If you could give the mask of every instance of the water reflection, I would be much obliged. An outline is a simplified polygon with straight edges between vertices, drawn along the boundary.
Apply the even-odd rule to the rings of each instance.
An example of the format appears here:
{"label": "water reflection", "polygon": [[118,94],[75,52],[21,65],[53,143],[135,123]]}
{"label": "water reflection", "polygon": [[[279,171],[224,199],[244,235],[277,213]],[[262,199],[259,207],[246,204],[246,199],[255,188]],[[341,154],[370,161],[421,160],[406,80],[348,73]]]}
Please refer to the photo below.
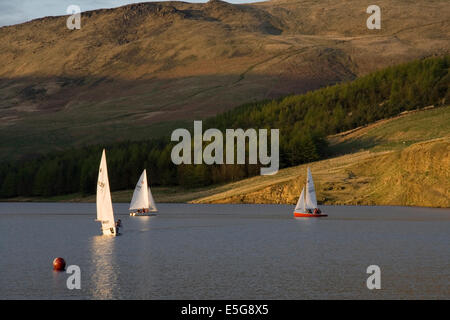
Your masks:
{"label": "water reflection", "polygon": [[307,231],[305,230],[310,230],[317,227],[317,225],[323,224],[324,223],[324,219],[328,219],[326,218],[318,218],[298,217],[294,217],[293,220],[294,220],[296,225],[301,229],[299,230]]}
{"label": "water reflection", "polygon": [[91,244],[91,250],[93,267],[91,281],[91,295],[93,299],[108,299],[117,298],[118,294],[118,276],[117,271],[118,269],[115,265],[115,254],[114,250],[116,241],[115,237],[105,236],[93,236]]}
{"label": "water reflection", "polygon": [[133,222],[137,222],[139,227],[139,231],[143,232],[144,231],[149,231],[151,227],[152,224],[157,217],[155,216],[142,216],[138,217],[130,218],[132,221]]}
{"label": "water reflection", "polygon": [[52,296],[53,298],[57,298],[63,296],[67,291],[66,283],[67,275],[65,271],[58,271],[52,270],[52,280],[53,278],[52,287]]}

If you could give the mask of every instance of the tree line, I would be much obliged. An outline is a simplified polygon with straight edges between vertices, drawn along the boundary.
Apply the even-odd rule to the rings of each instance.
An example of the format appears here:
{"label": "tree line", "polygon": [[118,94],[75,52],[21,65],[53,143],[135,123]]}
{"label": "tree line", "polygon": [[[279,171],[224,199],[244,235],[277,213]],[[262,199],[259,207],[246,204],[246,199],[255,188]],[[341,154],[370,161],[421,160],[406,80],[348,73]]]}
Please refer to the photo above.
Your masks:
{"label": "tree line", "polygon": [[[394,116],[404,111],[422,108],[431,105],[437,106],[447,104],[450,100],[449,75],[450,56],[423,59],[392,67],[373,73],[350,82],[330,86],[300,95],[293,95],[282,98],[246,104],[204,121],[204,131],[208,128],[217,128],[221,130],[242,128],[269,129],[280,129],[280,167],[287,167],[321,159],[327,156],[327,135],[349,130],[385,118]],[[112,191],[134,188],[142,169],[147,169],[151,185],[196,187],[239,180],[259,173],[259,165],[185,165],[175,166],[171,160],[171,150],[175,143],[170,141],[170,137],[143,141],[114,143],[109,145],[97,145],[51,153],[40,157],[11,162],[0,162],[0,198],[9,198],[19,196],[53,196],[74,193],[95,194],[98,169],[102,149],[106,147],[110,183]]]}

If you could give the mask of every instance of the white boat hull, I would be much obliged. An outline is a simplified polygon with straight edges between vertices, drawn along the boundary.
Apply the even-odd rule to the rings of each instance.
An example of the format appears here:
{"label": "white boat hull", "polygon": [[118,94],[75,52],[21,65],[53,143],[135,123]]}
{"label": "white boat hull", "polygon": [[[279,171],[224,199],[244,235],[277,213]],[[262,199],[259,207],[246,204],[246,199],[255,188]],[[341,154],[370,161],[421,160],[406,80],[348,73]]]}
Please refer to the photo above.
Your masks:
{"label": "white boat hull", "polygon": [[157,215],[157,211],[152,211],[144,213],[132,212],[131,211],[130,216],[155,216]]}
{"label": "white boat hull", "polygon": [[102,232],[103,230],[103,235],[114,236],[120,235],[118,233],[117,235],[116,227],[112,227],[114,228],[103,229]]}

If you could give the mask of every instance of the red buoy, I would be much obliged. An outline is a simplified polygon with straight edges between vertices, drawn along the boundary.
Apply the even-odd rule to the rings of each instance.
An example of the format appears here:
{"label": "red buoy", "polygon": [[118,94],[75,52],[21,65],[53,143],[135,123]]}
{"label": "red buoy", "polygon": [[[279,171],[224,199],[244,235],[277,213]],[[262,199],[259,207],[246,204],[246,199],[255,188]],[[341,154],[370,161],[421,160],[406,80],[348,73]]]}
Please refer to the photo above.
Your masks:
{"label": "red buoy", "polygon": [[53,269],[56,271],[64,271],[65,269],[66,263],[64,259],[59,257],[57,258],[55,258],[53,262]]}

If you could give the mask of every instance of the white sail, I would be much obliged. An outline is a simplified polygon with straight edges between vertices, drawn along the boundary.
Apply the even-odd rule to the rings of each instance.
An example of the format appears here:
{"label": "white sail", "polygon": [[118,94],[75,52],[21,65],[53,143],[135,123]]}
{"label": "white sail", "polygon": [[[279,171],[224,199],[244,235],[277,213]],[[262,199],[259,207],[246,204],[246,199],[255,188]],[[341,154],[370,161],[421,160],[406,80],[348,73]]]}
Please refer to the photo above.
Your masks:
{"label": "white sail", "polygon": [[148,187],[149,204],[149,210],[153,212],[157,212],[159,210],[157,210],[155,202],[151,192],[150,187]]}
{"label": "white sail", "polygon": [[105,150],[103,150],[99,170],[97,189],[96,203],[97,209],[97,220],[101,221],[103,234],[113,235],[116,233],[114,216],[111,197],[110,190],[107,168]]}
{"label": "white sail", "polygon": [[305,201],[304,192],[305,188],[303,188],[297,203],[295,209],[295,211],[298,211],[304,213],[306,210],[305,205]]}
{"label": "white sail", "polygon": [[149,208],[149,195],[148,191],[149,191],[147,180],[146,170],[144,170],[139,179],[136,185],[130,205],[129,210],[136,210]]}
{"label": "white sail", "polygon": [[308,166],[307,173],[306,193],[306,208],[309,209],[313,209],[317,208],[317,203],[314,184],[311,172],[309,167]]}

